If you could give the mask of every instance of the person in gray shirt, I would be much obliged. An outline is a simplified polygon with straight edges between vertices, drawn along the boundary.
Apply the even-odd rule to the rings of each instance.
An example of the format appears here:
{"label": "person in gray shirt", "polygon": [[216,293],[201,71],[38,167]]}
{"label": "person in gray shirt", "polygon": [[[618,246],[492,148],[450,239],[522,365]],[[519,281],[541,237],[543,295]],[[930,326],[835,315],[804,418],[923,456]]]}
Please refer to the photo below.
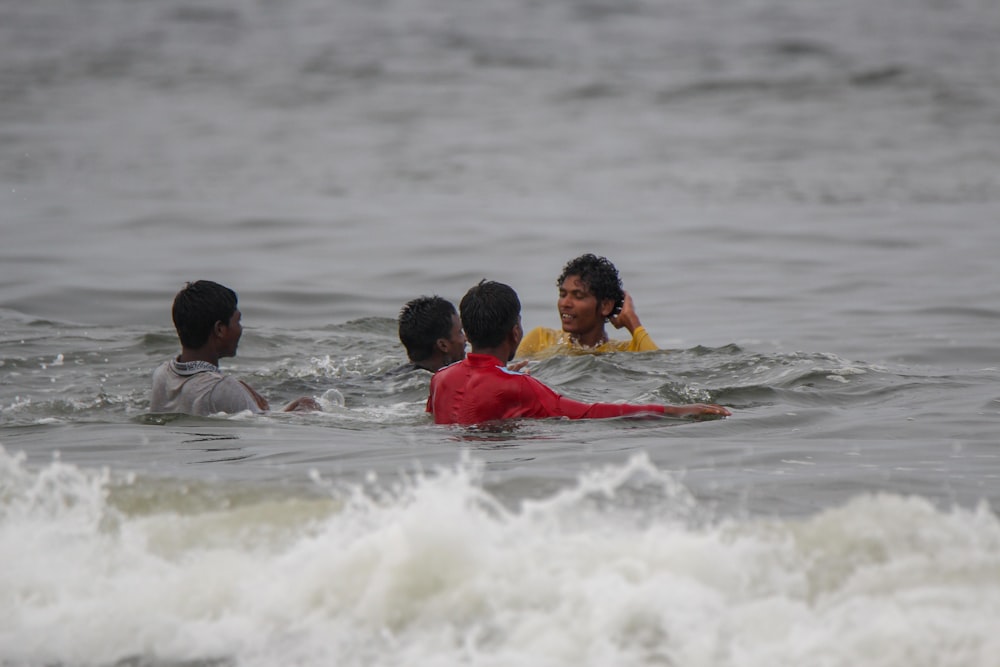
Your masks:
{"label": "person in gray shirt", "polygon": [[[229,288],[211,281],[200,280],[187,284],[175,297],[172,310],[173,321],[182,347],[180,356],[162,363],[153,373],[150,411],[156,413],[180,413],[203,416],[219,413],[234,413],[246,411],[261,413],[270,410],[269,402],[248,384],[223,374],[218,367],[220,358],[235,356],[242,332],[241,313],[237,307],[237,294]],[[303,396],[287,405],[283,411],[318,411],[322,409],[315,399]]]}

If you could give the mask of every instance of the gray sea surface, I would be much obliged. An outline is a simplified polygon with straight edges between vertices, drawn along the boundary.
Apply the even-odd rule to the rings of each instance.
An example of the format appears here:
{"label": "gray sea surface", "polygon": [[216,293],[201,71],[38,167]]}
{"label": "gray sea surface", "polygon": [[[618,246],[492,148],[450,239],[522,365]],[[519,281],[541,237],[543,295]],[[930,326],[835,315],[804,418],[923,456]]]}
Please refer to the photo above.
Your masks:
{"label": "gray sea surface", "polygon": [[[1000,365],[1000,5],[986,0],[885,0],[824,3],[775,0],[483,0],[210,0],[0,0],[0,561],[0,665],[532,664],[539,665],[994,665],[1000,616]],[[611,258],[660,352],[555,358],[532,363],[531,374],[570,397],[592,401],[717,402],[734,412],[723,421],[525,421],[500,432],[436,426],[424,412],[429,375],[387,373],[405,361],[394,319],[407,299],[436,293],[455,302],[482,277],[511,284],[521,296],[524,326],[558,326],[555,281],[566,261],[587,251]],[[305,394],[321,400],[323,413],[203,418],[149,415],[150,373],[178,350],[169,304],[186,280],[213,279],[238,291],[245,330],[238,355],[222,366],[279,404]]]}

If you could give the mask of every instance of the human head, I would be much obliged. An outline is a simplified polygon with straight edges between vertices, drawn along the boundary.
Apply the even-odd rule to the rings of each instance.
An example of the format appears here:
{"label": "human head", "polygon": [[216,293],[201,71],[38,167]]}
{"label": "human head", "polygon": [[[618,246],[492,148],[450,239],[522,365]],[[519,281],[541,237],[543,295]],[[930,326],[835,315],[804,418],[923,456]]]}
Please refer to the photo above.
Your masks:
{"label": "human head", "polygon": [[186,348],[197,349],[205,345],[218,322],[228,326],[237,309],[237,295],[232,289],[211,281],[200,280],[193,282],[189,282],[174,298],[172,310],[172,318],[182,345]]}
{"label": "human head", "polygon": [[609,300],[614,303],[613,314],[620,310],[624,302],[624,291],[618,271],[612,262],[605,257],[601,257],[588,253],[571,260],[564,266],[563,270],[556,283],[557,287],[561,287],[567,277],[576,276],[586,285],[599,304],[605,300]]}
{"label": "human head", "polygon": [[474,349],[491,349],[500,346],[514,328],[520,325],[520,303],[516,292],[508,285],[484,279],[466,293],[460,304],[461,319],[466,335]]}
{"label": "human head", "polygon": [[466,339],[454,304],[436,295],[430,297],[422,296],[406,303],[400,312],[398,320],[398,334],[411,362],[426,367],[429,362],[434,361],[431,365],[440,367],[465,358],[465,349]]}

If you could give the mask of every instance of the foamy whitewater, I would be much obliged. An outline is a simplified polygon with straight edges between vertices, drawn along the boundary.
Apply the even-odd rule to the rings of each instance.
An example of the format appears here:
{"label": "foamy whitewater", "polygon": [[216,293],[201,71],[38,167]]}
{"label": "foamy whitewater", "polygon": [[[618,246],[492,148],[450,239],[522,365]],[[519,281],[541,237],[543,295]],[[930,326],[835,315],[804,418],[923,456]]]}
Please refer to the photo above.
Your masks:
{"label": "foamy whitewater", "polygon": [[[995,667],[1000,664],[1000,362],[1000,6],[994,0],[545,0],[0,0],[0,667],[455,667]],[[658,352],[553,358],[531,363],[532,375],[572,398],[593,401],[724,403],[730,419],[698,423],[678,420],[527,421],[496,430],[435,426],[425,412],[429,375],[391,372],[405,361],[395,325],[400,306],[423,293],[458,301],[482,277],[509,283],[521,295],[523,326],[558,326],[556,279],[566,261],[589,251],[615,262]],[[307,394],[323,404],[323,413],[195,417],[149,414],[150,373],[179,350],[169,304],[186,280],[211,279],[236,289],[245,329],[238,353],[221,367],[279,404]]]}
{"label": "foamy whitewater", "polygon": [[991,665],[1000,650],[994,624],[1000,609],[1000,522],[985,506],[941,512],[919,498],[868,494],[804,520],[717,520],[704,517],[682,487],[639,454],[620,466],[593,471],[558,493],[508,507],[482,487],[480,465],[465,464],[430,475],[414,474],[376,492],[364,485],[341,487],[316,473],[317,497],[243,500],[219,493],[217,510],[194,509],[208,489],[180,489],[151,508],[146,484],[56,462],[31,473],[19,458],[5,453],[0,461],[5,495],[0,533],[5,621],[0,638],[6,664],[131,664],[349,665],[376,664],[705,665]]}

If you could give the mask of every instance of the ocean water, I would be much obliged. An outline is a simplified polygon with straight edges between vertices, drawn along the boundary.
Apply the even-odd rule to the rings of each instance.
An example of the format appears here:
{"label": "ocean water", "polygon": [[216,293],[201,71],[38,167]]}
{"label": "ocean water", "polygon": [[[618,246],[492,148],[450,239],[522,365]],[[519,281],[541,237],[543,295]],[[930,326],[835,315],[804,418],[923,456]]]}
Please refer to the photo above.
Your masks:
{"label": "ocean water", "polygon": [[[249,667],[277,665],[564,665],[994,667],[1000,648],[1000,404],[996,334],[1000,316],[1000,5],[984,0],[886,0],[815,3],[774,0],[492,0],[462,4],[440,0],[35,0],[0,0],[0,664],[4,667]],[[723,403],[735,413],[726,421],[523,421],[502,432],[435,426],[425,414],[426,374],[385,375],[405,360],[394,326],[401,304],[423,293],[455,300],[482,277],[510,283],[522,297],[524,326],[557,326],[555,280],[566,260],[592,251],[614,260],[660,352],[555,358],[533,363],[531,373],[565,394],[585,400]],[[239,355],[222,366],[279,404],[304,394],[318,397],[323,413],[202,418],[149,415],[149,374],[178,350],[169,303],[186,280],[213,279],[238,291],[245,329]]]}

